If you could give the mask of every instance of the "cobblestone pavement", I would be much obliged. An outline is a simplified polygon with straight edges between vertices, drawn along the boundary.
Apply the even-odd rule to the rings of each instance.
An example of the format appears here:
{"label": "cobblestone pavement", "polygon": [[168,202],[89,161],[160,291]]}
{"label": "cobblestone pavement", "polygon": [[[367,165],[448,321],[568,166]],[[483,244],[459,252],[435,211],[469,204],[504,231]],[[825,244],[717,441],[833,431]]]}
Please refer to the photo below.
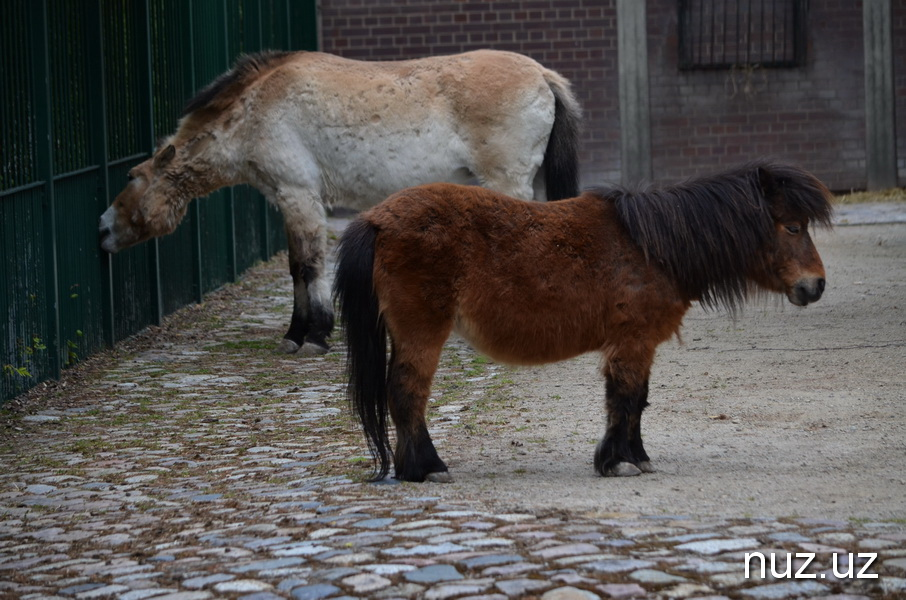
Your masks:
{"label": "cobblestone pavement", "polygon": [[[144,333],[11,404],[0,425],[0,596],[7,598],[98,598],[190,600],[220,598],[316,600],[322,598],[449,598],[574,600],[597,598],[906,598],[906,523],[796,519],[712,519],[675,515],[534,513],[510,512],[472,500],[444,498],[441,485],[380,485],[361,482],[368,470],[362,438],[347,413],[344,396],[342,347],[319,358],[283,357],[272,352],[290,312],[285,256],[253,270],[242,279]],[[497,368],[483,366],[466,347],[453,341],[444,352],[432,435],[442,440],[457,424],[457,413],[444,410],[445,399],[502,386]],[[745,556],[756,553],[750,575],[746,577]],[[767,557],[766,577],[760,576],[760,555]]]}

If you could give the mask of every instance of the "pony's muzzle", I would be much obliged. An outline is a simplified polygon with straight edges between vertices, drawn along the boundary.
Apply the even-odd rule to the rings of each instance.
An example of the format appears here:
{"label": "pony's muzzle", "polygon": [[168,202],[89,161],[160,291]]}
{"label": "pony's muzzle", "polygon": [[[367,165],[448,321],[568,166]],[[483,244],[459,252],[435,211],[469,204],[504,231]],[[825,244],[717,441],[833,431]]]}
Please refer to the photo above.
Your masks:
{"label": "pony's muzzle", "polygon": [[789,301],[795,305],[800,306],[805,306],[820,299],[827,283],[823,277],[817,277],[815,278],[801,279],[791,288],[787,294]]}

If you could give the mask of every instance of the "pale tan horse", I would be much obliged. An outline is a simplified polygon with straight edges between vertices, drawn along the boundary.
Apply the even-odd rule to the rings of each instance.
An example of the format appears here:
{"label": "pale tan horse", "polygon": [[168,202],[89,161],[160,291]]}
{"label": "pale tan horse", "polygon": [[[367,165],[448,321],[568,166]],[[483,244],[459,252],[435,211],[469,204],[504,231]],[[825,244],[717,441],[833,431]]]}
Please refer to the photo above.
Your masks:
{"label": "pale tan horse", "polygon": [[188,202],[225,186],[249,183],[261,191],[283,213],[288,238],[290,268],[294,286],[294,309],[291,324],[280,346],[283,351],[324,352],[334,322],[329,286],[323,277],[326,249],[325,206],[369,207],[401,188],[428,182],[474,182],[522,200],[562,199],[577,194],[577,132],[581,112],[566,79],[523,55],[484,50],[457,55],[396,62],[360,62],[320,53],[265,53],[245,57],[190,101],[175,133],[162,142],[152,157],[130,170],[130,182],[100,218],[101,246],[111,253],[173,231],[186,213]]}

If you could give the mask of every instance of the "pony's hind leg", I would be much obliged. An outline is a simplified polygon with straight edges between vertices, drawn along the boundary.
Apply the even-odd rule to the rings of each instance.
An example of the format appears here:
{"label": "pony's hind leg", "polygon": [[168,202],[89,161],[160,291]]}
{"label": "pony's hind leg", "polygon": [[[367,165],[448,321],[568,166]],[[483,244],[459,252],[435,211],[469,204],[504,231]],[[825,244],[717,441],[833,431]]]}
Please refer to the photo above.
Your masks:
{"label": "pony's hind leg", "polygon": [[638,410],[638,411],[630,415],[630,438],[629,442],[631,454],[637,461],[636,466],[644,473],[650,473],[655,471],[651,464],[650,459],[644,448],[641,430],[641,418],[644,408],[650,404],[647,401],[648,385],[646,381],[645,390],[645,400]]}
{"label": "pony's hind leg", "polygon": [[411,345],[403,347],[393,342],[388,369],[388,396],[389,410],[396,428],[397,440],[394,456],[395,477],[400,480],[421,482],[426,480],[437,482],[451,482],[452,478],[445,463],[440,458],[428,432],[426,420],[427,405],[432,382],[446,335],[442,339],[425,347],[418,348]]}
{"label": "pony's hind leg", "polygon": [[653,471],[649,458],[643,444],[641,433],[641,416],[644,408],[648,406],[648,379],[653,353],[644,351],[628,360],[625,356],[610,356],[604,370],[606,381],[606,393],[607,427],[605,435],[596,448],[594,459],[594,465],[597,472],[604,476],[630,476]]}
{"label": "pony's hind leg", "polygon": [[[290,272],[293,280],[294,305],[290,325],[278,349],[286,353],[300,352],[307,355],[322,354],[329,349],[327,338],[333,330],[334,316],[329,286],[324,276],[327,244],[326,231],[326,218],[319,202],[310,199],[305,210],[283,210],[286,223]],[[298,209],[298,204],[292,207]]]}

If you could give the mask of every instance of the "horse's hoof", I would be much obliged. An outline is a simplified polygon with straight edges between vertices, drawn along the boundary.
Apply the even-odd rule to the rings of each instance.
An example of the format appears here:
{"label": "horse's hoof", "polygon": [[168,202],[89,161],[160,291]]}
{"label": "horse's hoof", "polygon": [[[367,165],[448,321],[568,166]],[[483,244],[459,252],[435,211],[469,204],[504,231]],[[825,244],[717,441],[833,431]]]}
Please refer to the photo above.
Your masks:
{"label": "horse's hoof", "polygon": [[299,350],[300,346],[295,342],[287,338],[283,338],[277,347],[277,352],[287,354],[294,354]]}
{"label": "horse's hoof", "polygon": [[638,463],[638,468],[644,473],[652,473],[656,472],[650,461],[642,461]]}
{"label": "horse's hoof", "polygon": [[612,468],[605,472],[604,476],[615,477],[625,477],[641,475],[642,471],[640,468],[633,464],[628,462],[620,462]]}
{"label": "horse's hoof", "polygon": [[302,346],[298,351],[299,354],[303,356],[318,356],[326,354],[330,348],[313,343],[309,342],[305,342]]}
{"label": "horse's hoof", "polygon": [[437,472],[429,473],[426,477],[426,481],[437,483],[453,483],[453,478],[449,471],[444,471],[442,472]]}

